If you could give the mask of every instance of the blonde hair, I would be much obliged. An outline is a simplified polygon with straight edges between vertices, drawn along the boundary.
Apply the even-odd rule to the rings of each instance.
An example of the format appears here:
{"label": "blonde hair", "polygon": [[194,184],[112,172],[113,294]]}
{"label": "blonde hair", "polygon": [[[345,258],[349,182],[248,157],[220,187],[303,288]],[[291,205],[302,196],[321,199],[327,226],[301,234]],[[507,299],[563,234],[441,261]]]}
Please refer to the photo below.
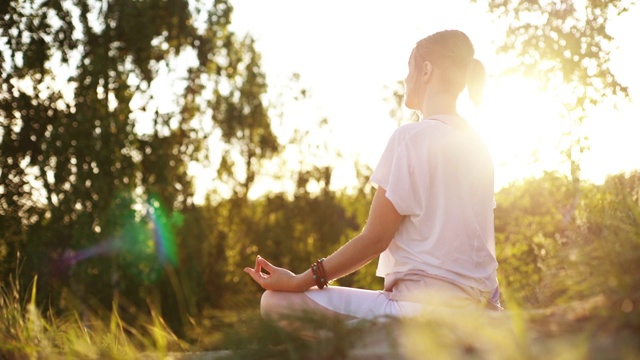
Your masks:
{"label": "blonde hair", "polygon": [[417,42],[416,49],[415,65],[420,65],[426,61],[432,62],[433,66],[444,70],[446,85],[445,91],[457,96],[467,87],[470,98],[475,105],[479,105],[482,100],[486,78],[486,72],[483,64],[474,57],[475,50],[470,40],[466,34],[458,30],[444,30],[433,34]]}

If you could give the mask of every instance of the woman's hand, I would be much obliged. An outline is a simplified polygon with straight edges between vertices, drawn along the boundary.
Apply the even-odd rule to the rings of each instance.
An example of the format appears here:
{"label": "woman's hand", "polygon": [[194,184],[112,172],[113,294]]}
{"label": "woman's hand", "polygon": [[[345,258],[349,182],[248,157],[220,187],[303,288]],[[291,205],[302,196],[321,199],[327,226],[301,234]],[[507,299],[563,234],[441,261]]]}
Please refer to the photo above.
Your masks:
{"label": "woman's hand", "polygon": [[[328,279],[336,279],[349,274],[355,271],[376,257],[388,247],[404,218],[386,196],[385,188],[379,187],[376,191],[365,227],[362,232],[325,259],[324,266]],[[296,292],[306,291],[315,285],[312,271],[308,269],[303,273],[296,275],[286,269],[274,266],[258,255],[253,269],[248,267],[244,269],[263,289],[270,290]]]}
{"label": "woman's hand", "polygon": [[307,290],[301,282],[301,278],[288,270],[283,268],[277,267],[271,264],[266,260],[259,256],[257,256],[254,268],[247,267],[243,270],[250,275],[260,286],[266,290],[270,290],[296,292],[301,292]]}

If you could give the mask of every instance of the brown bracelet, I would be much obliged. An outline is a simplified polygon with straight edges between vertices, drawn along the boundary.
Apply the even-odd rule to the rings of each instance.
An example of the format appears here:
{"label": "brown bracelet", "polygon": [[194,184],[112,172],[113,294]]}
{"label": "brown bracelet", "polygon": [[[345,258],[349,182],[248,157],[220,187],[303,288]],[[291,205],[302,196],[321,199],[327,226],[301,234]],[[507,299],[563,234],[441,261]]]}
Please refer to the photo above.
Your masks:
{"label": "brown bracelet", "polygon": [[322,289],[328,285],[328,281],[325,270],[323,264],[324,258],[321,258],[311,265],[311,269],[313,274],[313,277],[317,287],[320,289]]}

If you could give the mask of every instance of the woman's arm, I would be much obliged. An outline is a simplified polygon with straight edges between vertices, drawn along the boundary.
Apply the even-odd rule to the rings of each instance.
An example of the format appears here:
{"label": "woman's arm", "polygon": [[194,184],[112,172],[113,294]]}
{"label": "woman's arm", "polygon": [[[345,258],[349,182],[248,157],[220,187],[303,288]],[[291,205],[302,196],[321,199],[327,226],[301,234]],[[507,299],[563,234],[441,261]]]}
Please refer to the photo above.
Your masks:
{"label": "woman's arm", "polygon": [[[379,187],[374,195],[367,222],[362,232],[324,260],[324,266],[328,279],[340,278],[353,272],[368,263],[386,249],[397,231],[404,217],[400,215],[386,195],[385,189]],[[254,268],[245,268],[245,272],[249,273],[255,281],[265,289],[270,290],[290,291],[299,292],[304,291],[315,285],[312,273],[310,269],[298,275],[294,274],[288,270],[274,266],[264,259],[258,256]],[[268,273],[261,272],[263,268]]]}

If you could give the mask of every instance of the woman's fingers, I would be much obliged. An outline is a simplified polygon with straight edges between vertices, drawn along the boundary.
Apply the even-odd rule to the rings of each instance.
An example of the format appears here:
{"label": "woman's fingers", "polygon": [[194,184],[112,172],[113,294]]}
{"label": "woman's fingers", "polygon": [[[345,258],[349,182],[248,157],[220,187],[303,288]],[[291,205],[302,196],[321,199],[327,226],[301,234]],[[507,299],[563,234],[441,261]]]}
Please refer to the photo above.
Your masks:
{"label": "woman's fingers", "polygon": [[[245,267],[243,271],[250,275],[253,279],[255,281],[262,286],[265,280],[268,278],[275,267],[267,261],[261,257],[257,255],[255,262],[254,268]],[[262,272],[262,269],[266,270],[269,274]]]}
{"label": "woman's fingers", "polygon": [[259,272],[254,271],[254,269],[248,267],[243,270],[250,275],[254,281],[261,285],[262,285],[263,275]]}
{"label": "woman's fingers", "polygon": [[263,268],[270,273],[272,273],[275,268],[276,267],[271,264],[265,259],[259,256],[256,259],[256,263],[258,264]]}
{"label": "woman's fingers", "polygon": [[292,281],[295,276],[292,272],[286,269],[275,266],[270,263],[265,259],[257,255],[254,268],[248,267],[244,267],[244,272],[248,273],[252,278],[255,281],[263,288],[269,290],[274,290],[289,291],[292,287]]}
{"label": "woman's fingers", "polygon": [[258,255],[256,258],[255,263],[254,272],[258,272],[257,273],[261,272],[261,268],[259,262],[259,260],[262,258]]}

